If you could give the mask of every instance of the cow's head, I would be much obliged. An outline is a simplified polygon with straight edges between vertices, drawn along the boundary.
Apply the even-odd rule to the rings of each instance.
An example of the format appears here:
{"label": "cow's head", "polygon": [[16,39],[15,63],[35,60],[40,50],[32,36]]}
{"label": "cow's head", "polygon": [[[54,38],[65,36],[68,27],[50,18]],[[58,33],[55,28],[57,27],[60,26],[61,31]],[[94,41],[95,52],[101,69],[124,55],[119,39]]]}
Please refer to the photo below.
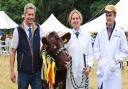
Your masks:
{"label": "cow's head", "polygon": [[46,49],[47,53],[52,57],[54,58],[55,62],[58,67],[62,67],[65,68],[67,63],[71,60],[71,58],[68,52],[68,51],[64,46],[64,44],[68,42],[71,36],[70,33],[65,33],[63,36],[59,37],[59,35],[54,31],[50,33],[45,37],[43,37],[42,41],[43,45],[43,49]]}

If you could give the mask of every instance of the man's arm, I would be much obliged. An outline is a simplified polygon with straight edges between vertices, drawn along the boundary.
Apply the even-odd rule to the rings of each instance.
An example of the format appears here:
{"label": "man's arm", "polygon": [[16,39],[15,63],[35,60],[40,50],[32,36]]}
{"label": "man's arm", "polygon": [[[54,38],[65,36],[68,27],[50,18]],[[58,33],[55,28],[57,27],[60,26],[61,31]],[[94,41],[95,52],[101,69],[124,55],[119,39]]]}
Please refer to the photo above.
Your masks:
{"label": "man's arm", "polygon": [[16,77],[15,73],[14,68],[15,59],[16,49],[12,48],[10,52],[10,77],[12,82],[15,83],[16,83]]}
{"label": "man's arm", "polygon": [[[120,31],[122,32],[121,37],[120,47],[120,51],[115,54],[116,63],[123,62],[126,57],[128,57],[128,45],[126,37],[124,31]],[[122,29],[121,28],[121,30],[122,30]]]}

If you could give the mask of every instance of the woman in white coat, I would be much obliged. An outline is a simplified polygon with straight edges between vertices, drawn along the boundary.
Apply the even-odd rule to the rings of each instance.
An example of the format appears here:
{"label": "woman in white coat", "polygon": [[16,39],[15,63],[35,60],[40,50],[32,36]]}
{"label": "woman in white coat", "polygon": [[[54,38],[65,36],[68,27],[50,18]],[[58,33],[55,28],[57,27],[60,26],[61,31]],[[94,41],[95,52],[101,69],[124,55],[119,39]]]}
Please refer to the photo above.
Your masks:
{"label": "woman in white coat", "polygon": [[114,5],[107,5],[105,9],[106,21],[106,27],[99,32],[95,40],[94,47],[94,54],[98,62],[97,63],[97,73],[98,85],[98,89],[121,89],[121,63],[123,60],[123,58],[127,56],[128,50],[127,43],[124,31],[119,27],[117,25],[115,21],[116,13],[116,9]]}
{"label": "woman in white coat", "polygon": [[88,84],[89,77],[88,79],[89,75],[89,74],[91,70],[91,68],[93,64],[93,52],[91,42],[91,38],[89,34],[84,30],[80,28],[80,26],[82,22],[83,19],[81,14],[78,10],[75,10],[71,11],[71,12],[69,16],[69,22],[73,28],[71,31],[71,38],[67,45],[66,46],[68,49],[72,57],[72,61],[70,67],[68,69],[66,81],[66,89],[88,89],[88,88],[89,82]]}

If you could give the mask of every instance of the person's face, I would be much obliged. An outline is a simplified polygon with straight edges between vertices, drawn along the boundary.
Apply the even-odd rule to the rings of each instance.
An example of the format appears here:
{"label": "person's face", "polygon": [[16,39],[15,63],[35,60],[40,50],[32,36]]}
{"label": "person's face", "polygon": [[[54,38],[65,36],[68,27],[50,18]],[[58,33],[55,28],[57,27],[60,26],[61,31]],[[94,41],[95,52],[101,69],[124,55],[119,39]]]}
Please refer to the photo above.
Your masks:
{"label": "person's face", "polygon": [[81,21],[80,17],[77,13],[73,13],[71,19],[71,24],[74,29],[79,29],[80,25],[81,25]]}
{"label": "person's face", "polygon": [[115,14],[114,12],[106,12],[106,23],[109,25],[113,24],[115,20],[116,15]]}
{"label": "person's face", "polygon": [[26,24],[28,25],[32,25],[35,19],[35,10],[33,9],[27,9],[25,14],[24,12],[24,19]]}

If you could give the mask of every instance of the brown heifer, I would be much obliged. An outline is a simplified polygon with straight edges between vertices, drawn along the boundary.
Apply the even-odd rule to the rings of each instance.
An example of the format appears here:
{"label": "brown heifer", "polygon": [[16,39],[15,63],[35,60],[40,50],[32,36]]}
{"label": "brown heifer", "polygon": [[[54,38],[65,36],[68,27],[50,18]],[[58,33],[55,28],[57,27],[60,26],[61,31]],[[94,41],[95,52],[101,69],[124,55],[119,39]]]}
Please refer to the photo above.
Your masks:
{"label": "brown heifer", "polygon": [[[54,89],[65,89],[66,80],[67,64],[68,63],[70,62],[71,58],[66,48],[64,48],[64,44],[68,42],[70,38],[70,33],[67,33],[60,37],[59,36],[56,32],[52,31],[54,32],[49,33],[49,35],[48,36],[43,38],[42,41],[43,45],[42,49],[43,51],[41,52],[45,52],[45,54],[50,60],[51,64],[54,60],[55,64],[55,84],[53,85],[54,87]],[[49,89],[50,81],[44,80],[43,83],[45,83],[44,85],[45,89]],[[43,57],[43,61],[45,58],[47,57]],[[48,77],[50,76],[48,73]],[[46,82],[47,82],[47,86],[46,86]],[[47,61],[49,60],[44,60]],[[46,67],[48,64],[45,66]],[[48,69],[50,68],[45,68]],[[46,72],[45,70],[44,72]]]}

